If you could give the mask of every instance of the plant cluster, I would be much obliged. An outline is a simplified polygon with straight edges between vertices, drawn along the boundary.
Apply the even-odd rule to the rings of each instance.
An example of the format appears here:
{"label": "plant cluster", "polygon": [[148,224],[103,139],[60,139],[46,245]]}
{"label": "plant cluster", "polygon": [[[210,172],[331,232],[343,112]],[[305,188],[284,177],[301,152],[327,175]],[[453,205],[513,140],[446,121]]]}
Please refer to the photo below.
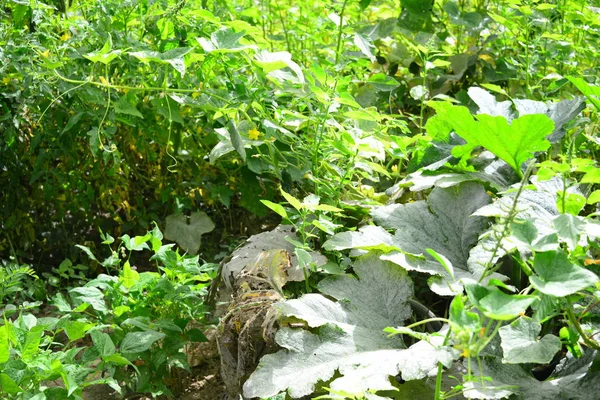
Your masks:
{"label": "plant cluster", "polygon": [[[0,379],[3,396],[16,399],[80,399],[86,387],[99,384],[108,385],[118,393],[148,393],[154,396],[167,395],[182,389],[182,372],[189,371],[188,356],[185,351],[190,343],[207,341],[201,329],[208,311],[203,302],[213,271],[212,264],[200,265],[198,257],[184,256],[173,250],[173,244],[162,245],[163,234],[156,228],[142,236],[130,237],[124,234],[118,247],[113,248],[114,238],[103,234],[103,243],[110,248],[109,256],[99,262],[89,249],[83,248],[92,260],[101,264],[109,274],[102,274],[80,286],[76,286],[53,296],[49,303],[52,309],[42,313],[37,310],[41,303],[6,304],[8,291],[17,289],[21,275],[32,272],[26,269],[7,266],[2,269],[4,317],[0,332]],[[131,257],[132,252],[153,251],[151,259],[157,272],[138,272]]]}
{"label": "plant cluster", "polygon": [[[305,282],[286,286],[287,299],[276,304],[282,326],[275,338],[282,350],[266,356],[244,385],[244,396],[266,398],[317,396],[340,399],[425,398],[554,398],[593,399],[597,392],[597,353],[600,348],[598,205],[600,201],[598,150],[600,6],[577,0],[400,0],[401,7],[387,0],[293,1],[136,1],[25,2],[13,0],[0,10],[0,181],[4,194],[0,209],[0,302],[4,307],[4,322],[0,327],[0,384],[9,398],[80,398],[88,385],[107,384],[119,391],[174,396],[180,371],[187,370],[186,344],[205,339],[201,328],[208,323],[205,297],[215,265],[201,262],[197,253],[212,257],[232,238],[258,229],[271,210],[298,232],[292,243]],[[159,226],[188,253],[183,255],[164,239]],[[320,250],[330,261],[318,266],[310,255]],[[108,258],[97,259],[102,244],[110,247]],[[46,279],[25,285],[39,274]],[[199,238],[216,227],[209,240]]]}

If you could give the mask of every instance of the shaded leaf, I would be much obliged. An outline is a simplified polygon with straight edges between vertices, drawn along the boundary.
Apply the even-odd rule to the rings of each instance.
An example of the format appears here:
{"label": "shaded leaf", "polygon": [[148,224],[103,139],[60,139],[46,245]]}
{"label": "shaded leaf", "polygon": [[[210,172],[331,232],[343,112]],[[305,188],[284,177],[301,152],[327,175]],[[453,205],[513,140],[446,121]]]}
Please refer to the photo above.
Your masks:
{"label": "shaded leaf", "polygon": [[189,219],[189,225],[187,216],[180,214],[172,214],[166,218],[166,227],[164,235],[167,239],[174,241],[184,249],[189,254],[194,255],[198,252],[201,242],[201,236],[206,233],[211,232],[215,226],[213,222],[207,214],[203,212],[193,212]]}
{"label": "shaded leaf", "polygon": [[124,353],[132,353],[130,354],[139,353],[148,350],[156,341],[160,340],[166,336],[164,333],[149,330],[142,332],[130,332],[126,334],[121,343],[120,350]]}

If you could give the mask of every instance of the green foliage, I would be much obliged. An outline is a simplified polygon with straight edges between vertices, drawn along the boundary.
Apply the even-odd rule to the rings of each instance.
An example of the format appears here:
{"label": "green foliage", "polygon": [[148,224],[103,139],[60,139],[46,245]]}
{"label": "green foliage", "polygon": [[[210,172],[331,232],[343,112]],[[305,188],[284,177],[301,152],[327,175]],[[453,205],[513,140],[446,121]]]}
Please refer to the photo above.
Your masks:
{"label": "green foliage", "polygon": [[[600,348],[599,277],[600,142],[598,138],[600,14],[596,6],[573,0],[291,1],[84,1],[8,2],[0,9],[0,295],[4,318],[0,325],[0,390],[5,398],[80,398],[88,385],[106,384],[123,393],[177,396],[176,373],[188,370],[185,345],[206,339],[200,330],[208,321],[204,296],[214,274],[213,264],[200,264],[200,258],[224,257],[234,238],[265,229],[279,217],[298,235],[287,238],[304,273],[304,284],[275,289],[293,298],[276,305],[282,316],[276,340],[283,349],[266,357],[244,388],[249,395],[300,397],[316,391],[326,399],[451,398],[462,393],[473,398],[596,398],[598,390],[594,356]],[[330,261],[318,267],[312,255],[321,250]]]}
{"label": "green foliage", "polygon": [[[162,245],[162,235],[157,228],[142,237],[122,237],[122,243],[113,253],[127,254],[121,250],[140,251],[148,249],[147,242],[151,243],[158,272],[138,272],[130,263],[128,255],[123,262],[109,258],[103,263],[118,273],[117,277],[102,274],[82,286],[71,288],[66,298],[61,292],[55,295],[52,302],[60,317],[37,318],[32,314],[19,312],[19,316],[15,321],[5,319],[0,329],[0,370],[3,375],[3,389],[8,398],[29,398],[36,395],[49,397],[80,398],[85,387],[97,384],[107,384],[118,392],[131,392],[172,395],[172,391],[182,389],[172,385],[171,380],[178,370],[189,370],[184,347],[191,342],[208,340],[199,329],[208,310],[203,304],[202,296],[206,293],[212,269],[210,265],[199,266],[198,257],[182,256],[171,249],[172,245]],[[62,383],[54,388],[44,384],[59,379]]]}

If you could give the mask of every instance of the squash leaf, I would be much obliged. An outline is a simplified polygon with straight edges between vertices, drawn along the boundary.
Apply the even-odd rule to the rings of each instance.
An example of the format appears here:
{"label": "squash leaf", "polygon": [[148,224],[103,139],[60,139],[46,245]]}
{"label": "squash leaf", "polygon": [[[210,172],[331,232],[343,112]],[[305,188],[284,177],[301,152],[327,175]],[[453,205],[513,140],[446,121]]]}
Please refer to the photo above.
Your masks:
{"label": "squash leaf", "polygon": [[[298,299],[283,302],[275,305],[284,316],[292,316],[306,321],[311,330],[283,328],[276,334],[276,341],[284,350],[263,357],[259,366],[244,385],[244,396],[249,398],[273,396],[286,389],[293,399],[311,394],[319,380],[326,381],[333,379],[328,385],[333,391],[340,390],[350,394],[358,394],[373,390],[396,390],[388,378],[402,372],[402,378],[408,381],[435,375],[438,361],[449,367],[457,355],[456,350],[442,346],[443,336],[434,334],[429,342],[421,341],[407,348],[399,337],[388,337],[382,330],[388,326],[402,325],[411,313],[408,299],[413,295],[412,282],[406,272],[391,263],[380,260],[377,253],[371,253],[355,262],[354,269],[359,279],[348,276],[332,276],[322,281],[319,286],[322,293],[334,298],[337,302],[319,294],[308,294]],[[335,378],[336,370],[340,376]]]}
{"label": "squash leaf", "polygon": [[437,117],[445,121],[454,129],[455,133],[467,141],[467,145],[453,149],[453,155],[460,156],[467,154],[477,146],[481,146],[509,164],[517,173],[521,174],[521,165],[533,156],[535,152],[544,151],[550,147],[550,142],[545,138],[554,131],[554,122],[545,115],[537,114],[523,115],[509,123],[504,117],[481,114],[474,117],[466,107],[453,105],[447,102],[429,102],[428,104],[436,110]]}

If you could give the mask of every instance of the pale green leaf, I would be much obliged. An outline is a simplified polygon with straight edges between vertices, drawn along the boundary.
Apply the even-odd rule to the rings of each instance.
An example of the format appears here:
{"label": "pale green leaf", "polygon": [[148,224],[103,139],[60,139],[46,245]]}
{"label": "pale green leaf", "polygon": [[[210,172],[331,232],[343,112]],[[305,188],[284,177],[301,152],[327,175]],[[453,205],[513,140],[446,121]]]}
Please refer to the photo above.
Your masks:
{"label": "pale green leaf", "polygon": [[213,52],[218,53],[238,52],[251,47],[240,44],[239,41],[244,35],[245,31],[237,32],[230,28],[224,28],[212,33],[210,40],[203,38],[197,38],[197,40],[206,53],[211,53]]}
{"label": "pale green leaf", "polygon": [[73,300],[74,306],[79,306],[85,303],[90,305],[94,310],[101,312],[106,312],[107,310],[106,305],[103,294],[98,288],[94,287],[80,287],[69,290],[70,295]]}
{"label": "pale green leaf", "polygon": [[399,337],[388,337],[383,331],[388,325],[400,326],[412,314],[408,300],[412,293],[412,284],[405,271],[389,263],[379,260],[377,254],[372,254],[353,265],[358,278],[347,276],[331,276],[322,281],[319,286],[321,292],[340,301],[336,302],[320,294],[308,294],[298,299],[279,303],[275,306],[285,315],[305,320],[313,330],[283,328],[276,334],[276,341],[284,350],[263,357],[259,366],[244,385],[244,396],[249,397],[269,397],[287,389],[291,397],[297,398],[311,394],[319,380],[329,381],[337,371],[340,375],[327,385],[334,390],[343,390],[348,393],[359,394],[371,390],[393,390],[388,377],[401,373],[404,380],[420,379],[435,374],[437,362],[448,366],[457,355],[452,349],[442,346],[443,336],[432,336],[429,343],[422,341],[406,349]]}
{"label": "pale green leaf", "polygon": [[304,75],[300,66],[292,60],[292,55],[287,52],[270,52],[266,50],[262,50],[255,55],[255,61],[267,74],[287,67],[294,72],[300,83],[305,83]]}
{"label": "pale green leaf", "polygon": [[570,261],[566,253],[560,250],[552,252],[541,252],[536,254],[534,260],[534,269],[536,274],[530,277],[530,281],[533,287],[545,294],[559,297],[563,297],[569,295],[593,285],[598,281],[598,276],[592,272]]}
{"label": "pale green leaf", "polygon": [[303,209],[303,205],[300,201],[290,194],[286,192],[282,189],[280,189],[280,191],[282,195],[289,204],[297,210],[299,211]]}
{"label": "pale green leaf", "polygon": [[[372,214],[375,222],[386,228],[396,230],[392,244],[400,248],[403,252],[393,252],[382,256],[383,259],[391,261],[405,268],[439,276],[429,282],[431,289],[441,295],[453,295],[463,291],[460,279],[469,277],[479,279],[482,268],[477,262],[490,257],[484,250],[474,255],[470,254],[488,223],[487,219],[470,215],[491,200],[482,185],[472,182],[467,182],[449,188],[434,188],[427,200],[404,204],[397,204],[373,209]],[[436,253],[445,257],[453,267],[454,277],[426,251],[427,247],[433,249]]]}
{"label": "pale green leaf", "polygon": [[175,214],[169,215],[166,219],[166,227],[164,235],[167,239],[174,241],[188,253],[192,255],[196,255],[200,247],[202,235],[212,231],[215,226],[213,222],[207,214],[203,212],[193,212],[189,218],[189,225],[187,216],[180,214]]}
{"label": "pale green leaf", "polygon": [[554,219],[553,223],[558,235],[561,240],[567,243],[569,250],[574,250],[579,240],[580,236],[585,231],[585,222],[576,216],[569,214],[562,214]]}
{"label": "pale green leaf", "polygon": [[503,362],[511,364],[522,363],[532,363],[545,364],[550,363],[556,353],[561,350],[562,344],[560,338],[551,334],[546,335],[538,340],[538,336],[541,330],[541,324],[528,317],[522,316],[508,325],[504,326],[499,329],[499,333],[504,356]]}
{"label": "pale green leaf", "polygon": [[401,250],[394,241],[393,236],[380,226],[367,225],[362,227],[357,231],[348,231],[337,233],[329,239],[323,244],[323,248],[329,251],[335,250],[337,251],[349,249],[378,250],[386,252],[394,250]]}

